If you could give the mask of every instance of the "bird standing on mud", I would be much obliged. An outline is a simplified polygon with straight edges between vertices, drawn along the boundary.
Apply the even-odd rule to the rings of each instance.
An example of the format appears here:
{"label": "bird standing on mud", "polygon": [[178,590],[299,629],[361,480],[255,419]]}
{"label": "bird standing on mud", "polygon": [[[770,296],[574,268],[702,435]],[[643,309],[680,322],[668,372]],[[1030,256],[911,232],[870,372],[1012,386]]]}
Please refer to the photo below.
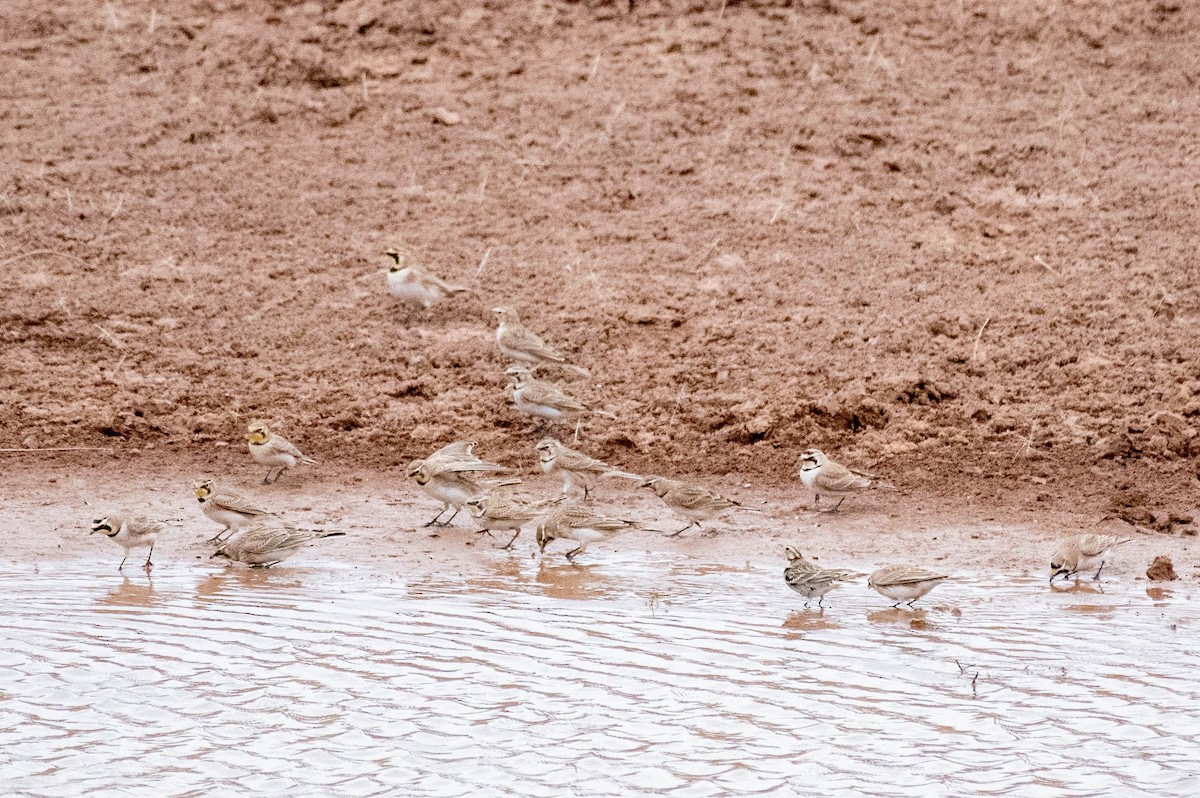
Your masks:
{"label": "bird standing on mud", "polygon": [[494,308],[493,312],[499,319],[496,335],[497,344],[502,354],[511,360],[526,367],[532,373],[542,366],[549,364],[555,364],[575,371],[585,376],[590,376],[587,370],[567,362],[565,356],[522,325],[516,310],[510,307],[503,306]]}
{"label": "bird standing on mud", "polygon": [[549,437],[538,442],[535,448],[539,455],[539,464],[545,474],[559,476],[563,482],[563,496],[568,496],[572,488],[581,488],[585,499],[589,497],[590,489],[598,480],[605,478],[621,478],[641,481],[641,476],[617,469],[599,460],[584,454],[563,444],[555,438]]}
{"label": "bird standing on mud", "polygon": [[435,303],[445,298],[456,294],[470,291],[471,289],[450,284],[417,265],[407,265],[405,255],[395,248],[390,248],[385,252],[394,262],[388,267],[387,280],[391,294],[412,307],[429,308]]}
{"label": "bird standing on mud", "polygon": [[[506,473],[512,470],[499,464],[484,461],[473,454],[476,441],[462,440],[449,444],[423,459],[410,462],[406,468],[406,477],[413,479],[428,495],[442,503],[442,508],[425,526],[436,524],[444,526],[450,523],[468,500],[485,494],[496,487],[521,483],[519,478],[488,476]],[[454,513],[446,521],[439,521],[440,517],[453,505]]]}
{"label": "bird standing on mud", "polygon": [[[264,477],[263,484],[270,484],[278,480],[286,470],[293,468],[299,463],[312,466],[316,461],[305,455],[294,445],[282,437],[270,431],[266,423],[260,420],[249,423],[247,436],[249,452],[255,461],[268,467],[268,474]],[[270,473],[278,469],[273,480]]]}
{"label": "bird standing on mud", "polygon": [[820,499],[822,494],[840,498],[832,511],[837,511],[847,497],[870,487],[876,478],[874,476],[853,470],[830,459],[820,449],[810,448],[802,453],[800,461],[799,475],[803,485],[815,493],[815,506],[819,506]]}

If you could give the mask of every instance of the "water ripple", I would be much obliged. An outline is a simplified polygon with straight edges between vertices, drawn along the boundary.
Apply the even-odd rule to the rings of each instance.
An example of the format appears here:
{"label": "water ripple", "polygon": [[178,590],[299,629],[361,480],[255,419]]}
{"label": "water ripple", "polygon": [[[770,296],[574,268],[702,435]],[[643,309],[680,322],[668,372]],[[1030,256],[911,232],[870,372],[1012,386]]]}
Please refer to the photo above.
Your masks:
{"label": "water ripple", "polygon": [[0,688],[0,778],[10,794],[159,792],[185,796],[229,792],[434,796],[497,793],[537,796],[646,794],[1009,795],[1093,796],[1150,791],[1157,795],[1193,795],[1199,777],[1200,693],[1192,672],[1197,646],[1189,634],[1200,608],[1186,591],[1149,591],[1137,585],[1051,591],[1039,580],[958,580],[939,589],[920,612],[893,610],[859,586],[836,592],[823,612],[801,610],[774,568],[731,568],[688,560],[633,557],[584,566],[548,565],[496,554],[474,576],[401,580],[349,569],[209,570],[164,566],[148,577],[117,577],[78,565],[0,572],[7,609],[0,621],[0,666],[9,677]]}

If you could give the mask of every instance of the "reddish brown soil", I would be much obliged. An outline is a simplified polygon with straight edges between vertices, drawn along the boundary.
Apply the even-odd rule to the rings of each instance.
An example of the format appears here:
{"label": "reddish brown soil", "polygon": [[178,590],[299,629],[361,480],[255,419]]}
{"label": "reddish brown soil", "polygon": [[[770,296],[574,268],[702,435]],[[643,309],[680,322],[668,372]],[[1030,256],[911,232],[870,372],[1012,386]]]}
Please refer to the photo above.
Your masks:
{"label": "reddish brown soil", "polygon": [[[1198,493],[1194,462],[1200,394],[1196,227],[1200,212],[1199,7],[1187,3],[859,2],[635,4],[487,3],[52,2],[33,0],[0,9],[4,172],[0,176],[0,337],[0,447],[108,446],[230,466],[246,420],[261,416],[340,473],[389,467],[457,437],[475,436],[488,457],[531,460],[530,441],[505,394],[489,308],[503,301],[596,376],[570,388],[618,415],[587,422],[585,447],[630,468],[788,484],[798,451],[810,443],[886,475],[905,490],[975,506],[1064,507],[1168,532],[1187,527]],[[402,244],[445,277],[478,288],[475,296],[409,315],[384,290],[384,248]],[[5,454],[5,468],[37,469],[44,460]]]}

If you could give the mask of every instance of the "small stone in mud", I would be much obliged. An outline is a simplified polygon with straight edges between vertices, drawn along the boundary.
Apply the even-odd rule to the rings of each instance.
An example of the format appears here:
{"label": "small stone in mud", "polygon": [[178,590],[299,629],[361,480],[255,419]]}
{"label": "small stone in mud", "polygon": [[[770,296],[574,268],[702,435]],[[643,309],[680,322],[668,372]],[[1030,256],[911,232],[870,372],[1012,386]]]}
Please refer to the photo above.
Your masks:
{"label": "small stone in mud", "polygon": [[1178,577],[1173,567],[1173,563],[1169,557],[1160,555],[1156,556],[1146,572],[1147,577],[1153,581],[1170,581],[1177,580]]}

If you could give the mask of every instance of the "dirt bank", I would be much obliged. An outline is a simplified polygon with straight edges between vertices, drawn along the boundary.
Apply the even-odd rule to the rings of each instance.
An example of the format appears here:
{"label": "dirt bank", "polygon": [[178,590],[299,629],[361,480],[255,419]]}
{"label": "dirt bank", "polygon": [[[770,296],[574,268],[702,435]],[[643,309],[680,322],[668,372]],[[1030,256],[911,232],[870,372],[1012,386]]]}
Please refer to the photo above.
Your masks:
{"label": "dirt bank", "polygon": [[[1066,507],[1172,533],[1186,526],[1198,495],[1194,461],[1200,400],[1195,247],[1200,9],[1181,3],[764,3],[510,4],[406,3],[34,3],[0,10],[5,168],[0,193],[0,447],[111,446],[133,458],[146,450],[216,469],[251,417],[266,417],[340,473],[389,467],[457,437],[475,436],[494,457],[525,458],[530,443],[504,392],[488,309],[503,301],[595,375],[570,387],[618,416],[589,422],[582,435],[593,452],[641,471],[708,474],[786,488],[799,449],[814,443],[945,507],[964,500],[976,520],[1000,507],[1023,513]],[[477,293],[427,313],[404,312],[384,290],[384,249],[392,243]]]}

